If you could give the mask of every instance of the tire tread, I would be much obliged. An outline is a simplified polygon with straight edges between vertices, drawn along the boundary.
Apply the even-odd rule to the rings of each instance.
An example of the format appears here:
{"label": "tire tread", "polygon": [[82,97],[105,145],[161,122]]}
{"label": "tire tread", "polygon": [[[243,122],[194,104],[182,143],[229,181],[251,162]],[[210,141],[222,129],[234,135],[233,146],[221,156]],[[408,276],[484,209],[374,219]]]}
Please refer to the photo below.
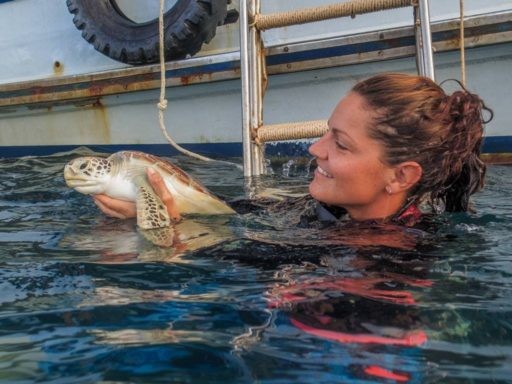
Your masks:
{"label": "tire tread", "polygon": [[[82,37],[92,45],[100,52],[116,60],[133,65],[149,64],[159,62],[158,23],[158,18],[146,24],[139,24],[128,20],[117,12],[110,4],[109,0],[66,0],[69,12],[73,15],[73,22],[76,28],[82,32]],[[227,13],[228,0],[180,0],[182,9],[176,11],[177,5],[165,14],[165,55],[166,61],[180,59],[196,54],[201,48],[204,43],[208,43],[215,36],[217,26],[222,25]],[[140,28],[144,28],[147,36],[138,40],[128,38],[132,36],[136,37],[140,35]]]}

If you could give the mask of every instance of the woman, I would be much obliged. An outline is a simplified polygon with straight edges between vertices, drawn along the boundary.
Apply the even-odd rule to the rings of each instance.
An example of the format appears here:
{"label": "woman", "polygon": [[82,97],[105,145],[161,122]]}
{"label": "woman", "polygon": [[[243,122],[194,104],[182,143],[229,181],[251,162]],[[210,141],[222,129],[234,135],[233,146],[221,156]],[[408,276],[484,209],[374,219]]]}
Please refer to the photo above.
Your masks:
{"label": "woman", "polygon": [[[411,226],[417,222],[421,214],[418,205],[426,201],[438,210],[455,211],[467,211],[469,207],[469,197],[483,186],[486,167],[479,157],[484,123],[488,122],[481,116],[484,110],[492,114],[479,97],[463,88],[448,96],[434,81],[424,77],[395,73],[385,73],[374,76],[355,85],[349,94],[341,100],[334,110],[329,120],[329,131],[318,141],[311,146],[309,151],[316,158],[318,167],[309,188],[310,194],[320,205],[317,212],[320,217],[332,216],[336,219],[345,214],[355,222],[397,222]],[[135,217],[136,212],[134,204],[99,195],[94,197],[95,202],[106,215],[120,218]],[[181,217],[160,176],[148,169],[148,177],[156,191],[166,205],[171,216],[178,221]]]}

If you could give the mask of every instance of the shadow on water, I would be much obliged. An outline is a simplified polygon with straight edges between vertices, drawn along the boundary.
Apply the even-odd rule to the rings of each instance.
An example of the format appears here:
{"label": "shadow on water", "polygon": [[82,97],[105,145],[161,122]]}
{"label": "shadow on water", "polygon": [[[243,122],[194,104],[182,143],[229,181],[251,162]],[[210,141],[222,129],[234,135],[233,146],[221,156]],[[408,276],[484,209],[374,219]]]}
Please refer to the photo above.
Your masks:
{"label": "shadow on water", "polygon": [[[421,383],[509,383],[512,363],[512,268],[510,264],[512,245],[510,238],[512,207],[510,201],[512,168],[498,166],[490,168],[487,189],[474,200],[478,214],[441,216],[435,233],[412,246],[389,232],[378,233],[361,228],[346,230],[297,228],[294,223],[299,211],[253,212],[228,219],[198,218],[181,228],[181,248],[162,248],[152,245],[137,230],[134,222],[114,220],[102,216],[89,198],[67,188],[61,175],[64,164],[87,149],[45,157],[0,160],[3,177],[0,181],[0,379],[1,383],[44,382],[108,382],[281,383],[388,382]],[[203,182],[207,187],[228,200],[244,197],[243,176],[228,165],[207,165],[179,157],[172,160]],[[260,180],[258,185],[272,195],[306,192],[308,167],[285,163],[274,166],[274,174]]]}

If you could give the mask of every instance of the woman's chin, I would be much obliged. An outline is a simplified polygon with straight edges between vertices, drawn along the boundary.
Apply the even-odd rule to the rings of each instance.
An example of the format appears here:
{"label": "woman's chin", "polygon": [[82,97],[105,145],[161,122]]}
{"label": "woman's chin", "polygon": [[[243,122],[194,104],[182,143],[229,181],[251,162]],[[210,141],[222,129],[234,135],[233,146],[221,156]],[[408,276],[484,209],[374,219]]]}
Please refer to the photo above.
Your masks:
{"label": "woman's chin", "polygon": [[314,180],[309,184],[309,194],[316,200],[323,203],[330,205],[342,206],[339,197],[339,192],[332,191],[332,190],[329,186]]}
{"label": "woman's chin", "polygon": [[321,186],[316,180],[315,178],[309,185],[309,192],[310,194],[315,200],[322,201],[322,194],[323,196],[322,190],[323,190]]}

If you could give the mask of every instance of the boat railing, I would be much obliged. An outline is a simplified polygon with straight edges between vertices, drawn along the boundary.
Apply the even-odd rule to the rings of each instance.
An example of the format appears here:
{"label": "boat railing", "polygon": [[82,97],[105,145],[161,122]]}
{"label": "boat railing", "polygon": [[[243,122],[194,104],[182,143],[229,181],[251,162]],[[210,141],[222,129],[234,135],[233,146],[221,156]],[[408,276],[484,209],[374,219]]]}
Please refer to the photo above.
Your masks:
{"label": "boat railing", "polygon": [[260,0],[240,0],[240,52],[242,87],[242,125],[244,168],[244,176],[257,176],[265,173],[264,146],[266,142],[312,138],[322,136],[327,131],[327,120],[321,120],[275,124],[263,124],[263,99],[268,81],[266,66],[265,49],[261,33],[269,29],[342,17],[353,17],[362,14],[411,6],[413,7],[413,22],[416,38],[416,61],[419,74],[434,79],[433,53],[430,27],[429,0],[356,0],[323,6],[270,14],[261,14]]}

